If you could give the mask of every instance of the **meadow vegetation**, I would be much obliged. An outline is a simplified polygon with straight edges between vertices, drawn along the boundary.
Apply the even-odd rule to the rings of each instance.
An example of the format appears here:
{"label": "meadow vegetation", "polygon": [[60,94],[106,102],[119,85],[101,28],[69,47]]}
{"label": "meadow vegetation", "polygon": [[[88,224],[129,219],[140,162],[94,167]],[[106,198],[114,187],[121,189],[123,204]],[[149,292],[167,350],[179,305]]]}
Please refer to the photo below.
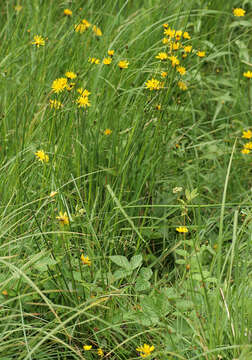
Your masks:
{"label": "meadow vegetation", "polygon": [[63,1],[43,0],[22,1],[0,1],[0,112],[1,206],[0,229],[0,360],[95,359],[220,360],[252,360],[252,183],[250,176],[252,141],[252,1],[184,0],[107,0]]}

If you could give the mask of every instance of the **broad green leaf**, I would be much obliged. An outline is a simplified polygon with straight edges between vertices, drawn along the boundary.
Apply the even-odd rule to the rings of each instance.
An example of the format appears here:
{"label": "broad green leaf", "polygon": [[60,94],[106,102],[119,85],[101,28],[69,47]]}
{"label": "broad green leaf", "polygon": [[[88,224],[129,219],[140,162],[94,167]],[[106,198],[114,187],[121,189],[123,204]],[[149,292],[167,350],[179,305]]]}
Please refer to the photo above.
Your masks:
{"label": "broad green leaf", "polygon": [[142,264],[142,255],[136,255],[132,257],[130,261],[130,266],[132,270],[136,269],[138,267]]}
{"label": "broad green leaf", "polygon": [[131,266],[129,262],[125,256],[121,256],[117,255],[115,256],[110,256],[110,260],[119,266],[125,269],[130,270],[131,268]]}
{"label": "broad green leaf", "polygon": [[146,290],[150,288],[150,282],[140,277],[138,277],[136,281],[135,288],[136,291],[142,291]]}
{"label": "broad green leaf", "polygon": [[116,270],[113,275],[114,280],[118,280],[126,277],[132,274],[132,271],[131,270],[125,271],[127,270],[119,269],[121,270]]}
{"label": "broad green leaf", "polygon": [[185,260],[183,259],[178,259],[177,258],[176,263],[181,265],[184,264],[185,264]]}
{"label": "broad green leaf", "polygon": [[182,249],[176,249],[175,251],[178,255],[186,257],[190,256],[189,255],[189,254],[186,250]]}
{"label": "broad green leaf", "polygon": [[139,275],[142,279],[147,280],[149,280],[151,277],[153,273],[151,269],[149,268],[144,267],[142,268],[141,269]]}

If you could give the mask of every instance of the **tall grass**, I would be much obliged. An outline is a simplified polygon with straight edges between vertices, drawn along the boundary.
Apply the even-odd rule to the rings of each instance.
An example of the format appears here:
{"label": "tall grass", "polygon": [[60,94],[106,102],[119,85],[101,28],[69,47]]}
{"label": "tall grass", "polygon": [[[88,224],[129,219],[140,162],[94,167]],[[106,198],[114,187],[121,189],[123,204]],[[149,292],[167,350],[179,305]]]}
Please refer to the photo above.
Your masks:
{"label": "tall grass", "polygon": [[[27,3],[1,2],[0,115],[1,144],[0,295],[0,360],[23,359],[95,359],[104,357],[118,359],[138,358],[147,354],[136,349],[146,344],[155,348],[147,357],[159,359],[229,359],[252,360],[252,266],[250,154],[240,153],[248,140],[241,135],[250,129],[251,103],[251,81],[242,75],[251,68],[251,6],[249,2],[192,1],[186,2],[150,0],[140,1],[68,1],[60,2],[35,0]],[[191,45],[193,50],[184,57],[182,47],[169,53],[169,44],[162,43],[165,27],[166,23],[173,29],[187,31],[192,39],[181,37],[180,42],[185,46]],[[54,80],[65,76],[66,71],[76,72],[71,89],[56,93],[51,89]],[[187,74],[181,76],[169,58],[162,62],[156,56],[163,51],[178,57]],[[76,102],[80,94],[76,90],[81,87],[89,91],[90,106],[81,109]],[[92,25],[81,34],[74,30],[84,18]],[[149,90],[146,84],[151,78],[159,81],[160,89]],[[238,6],[246,10],[245,17],[235,17],[231,11]],[[115,50],[111,65],[102,64],[109,50]],[[32,43],[36,34],[42,36],[46,44],[38,47]],[[50,99],[59,101],[64,105],[58,109],[50,107]],[[95,25],[101,29],[103,36],[96,36],[91,28]],[[129,62],[128,68],[120,69],[118,64],[122,59]],[[42,149],[48,157],[48,162],[35,154]],[[183,81],[188,88],[184,91],[178,86],[178,81]],[[72,16],[63,15],[66,8],[72,9]],[[92,64],[90,58],[99,58],[100,64]],[[198,51],[205,51],[205,56],[197,56]],[[91,350],[84,350],[85,345],[93,346]],[[179,232],[182,226],[189,232]]]}

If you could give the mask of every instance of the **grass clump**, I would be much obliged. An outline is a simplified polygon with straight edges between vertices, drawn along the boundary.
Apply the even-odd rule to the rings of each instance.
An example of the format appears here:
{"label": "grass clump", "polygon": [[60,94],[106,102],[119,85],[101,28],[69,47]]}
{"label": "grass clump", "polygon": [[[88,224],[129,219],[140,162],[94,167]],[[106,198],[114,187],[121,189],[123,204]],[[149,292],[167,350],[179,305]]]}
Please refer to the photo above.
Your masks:
{"label": "grass clump", "polygon": [[252,147],[251,106],[251,5],[247,2],[192,1],[186,2],[150,0],[141,2],[131,1],[81,1],[57,3],[37,0],[29,3],[9,1],[0,3],[2,24],[1,35],[0,87],[1,93],[1,158],[0,329],[1,335],[0,360],[130,358],[167,359],[252,360],[252,291],[251,184],[248,174]]}

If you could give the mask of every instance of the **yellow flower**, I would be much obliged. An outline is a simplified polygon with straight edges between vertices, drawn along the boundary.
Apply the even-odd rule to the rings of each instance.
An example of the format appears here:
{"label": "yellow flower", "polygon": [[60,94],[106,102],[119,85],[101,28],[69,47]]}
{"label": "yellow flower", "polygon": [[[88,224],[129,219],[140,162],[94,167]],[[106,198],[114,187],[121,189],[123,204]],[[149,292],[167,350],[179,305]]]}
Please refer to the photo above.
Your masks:
{"label": "yellow flower", "polygon": [[102,32],[100,28],[98,28],[95,24],[93,27],[93,31],[95,34],[95,35],[99,37],[102,36]]}
{"label": "yellow flower", "polygon": [[160,59],[162,61],[163,60],[167,60],[168,58],[168,57],[167,53],[163,52],[160,52],[156,57],[155,55],[155,58]]}
{"label": "yellow flower", "polygon": [[100,62],[100,60],[94,57],[90,58],[89,58],[88,62],[90,62],[92,64],[99,64]]}
{"label": "yellow flower", "polygon": [[7,296],[8,294],[7,290],[3,290],[2,293],[2,295]]}
{"label": "yellow flower", "polygon": [[161,104],[157,104],[155,107],[156,110],[161,110]]}
{"label": "yellow flower", "polygon": [[170,44],[172,45],[170,47],[172,48],[170,49],[175,51],[179,49],[181,45],[181,43],[179,42],[174,42]]}
{"label": "yellow flower", "polygon": [[161,71],[161,75],[163,78],[167,77],[168,73],[163,71],[162,73]]}
{"label": "yellow flower", "polygon": [[112,58],[110,57],[105,58],[103,60],[103,64],[107,65],[111,64],[112,60]]}
{"label": "yellow flower", "polygon": [[89,101],[88,96],[81,94],[83,95],[79,96],[77,100],[76,101],[77,105],[78,103],[78,107],[84,107],[82,108],[90,107],[91,105]]}
{"label": "yellow flower", "polygon": [[125,60],[120,60],[122,61],[119,61],[118,65],[120,69],[124,69],[128,68],[129,62]]}
{"label": "yellow flower", "polygon": [[181,90],[186,91],[188,88],[186,84],[182,81],[178,81],[178,85]]}
{"label": "yellow flower", "polygon": [[243,76],[248,78],[252,78],[252,72],[250,71],[246,71],[248,72],[244,72],[243,75]]}
{"label": "yellow flower", "polygon": [[17,4],[14,8],[14,10],[18,13],[22,10],[22,6],[19,4]]}
{"label": "yellow flower", "polygon": [[58,93],[63,91],[67,86],[67,78],[59,78],[55,80],[54,79],[52,86],[51,85],[53,92]]}
{"label": "yellow flower", "polygon": [[45,154],[46,153],[42,150],[38,150],[35,154],[37,158],[39,161],[47,163],[49,160],[49,156]]}
{"label": "yellow flower", "polygon": [[198,51],[197,54],[197,56],[202,58],[206,56],[205,53],[205,51]]}
{"label": "yellow flower", "polygon": [[52,198],[53,197],[59,193],[56,191],[52,191],[49,196],[50,197]]}
{"label": "yellow flower", "polygon": [[177,58],[177,56],[170,56],[169,59],[172,63],[172,67],[176,67],[174,66],[179,65],[180,62],[179,61]]}
{"label": "yellow flower", "polygon": [[72,11],[71,10],[67,8],[68,9],[64,9],[64,15],[67,16],[72,16]]}
{"label": "yellow flower", "polygon": [[190,40],[191,38],[191,37],[188,32],[184,32],[183,34],[183,38],[186,39]]}
{"label": "yellow flower", "polygon": [[190,45],[186,45],[188,46],[184,46],[184,50],[186,53],[190,53],[192,50],[192,46]]}
{"label": "yellow flower", "polygon": [[56,219],[59,220],[61,225],[69,225],[69,217],[68,217],[66,212],[64,212],[64,215],[60,210],[59,215],[60,216],[56,216]]}
{"label": "yellow flower", "polygon": [[109,56],[113,57],[114,53],[114,50],[108,50],[108,52],[107,52]]}
{"label": "yellow flower", "polygon": [[240,151],[244,154],[249,154],[250,152],[250,150],[245,148],[244,148]]}
{"label": "yellow flower", "polygon": [[169,26],[167,23],[164,23],[163,26],[166,30]]}
{"label": "yellow flower", "polygon": [[185,75],[186,71],[185,67],[181,66],[178,66],[176,69],[182,76]]}
{"label": "yellow flower", "polygon": [[159,80],[152,78],[152,79],[147,81],[146,83],[145,81],[146,89],[147,87],[150,91],[154,90],[158,90],[164,86],[161,85],[163,85]]}
{"label": "yellow flower", "polygon": [[80,95],[88,97],[86,96],[88,96],[92,93],[90,92],[86,89],[80,88],[78,88],[77,91]]}
{"label": "yellow flower", "polygon": [[81,260],[84,265],[86,265],[91,266],[91,262],[88,256],[85,257],[83,253],[81,256]]}
{"label": "yellow flower", "polygon": [[252,150],[252,142],[247,142],[249,143],[244,144],[244,148],[247,149]]}
{"label": "yellow flower", "polygon": [[85,19],[84,18],[81,22],[86,28],[87,29],[92,25]]}
{"label": "yellow flower", "polygon": [[233,10],[233,15],[237,17],[240,17],[245,15],[245,10],[244,10],[241,8],[236,8],[234,9]]}
{"label": "yellow flower", "polygon": [[102,349],[100,348],[98,348],[97,353],[100,357],[103,357],[104,355],[104,353]]}
{"label": "yellow flower", "polygon": [[85,351],[88,351],[92,349],[92,345],[84,345],[83,348]]}
{"label": "yellow flower", "polygon": [[182,32],[183,31],[179,30],[175,32],[175,37],[177,41],[179,41],[182,35]]}
{"label": "yellow flower", "polygon": [[65,76],[69,79],[75,79],[77,76],[77,74],[71,71],[67,71],[65,74]]}
{"label": "yellow flower", "polygon": [[33,40],[32,44],[38,46],[36,47],[43,46],[45,45],[45,40],[39,35],[35,35],[34,38],[34,42]]}
{"label": "yellow flower", "polygon": [[53,100],[51,99],[49,100],[51,109],[53,108],[58,110],[59,109],[62,107],[63,107],[63,105],[60,101],[56,100]]}
{"label": "yellow flower", "polygon": [[139,355],[143,358],[144,358],[148,356],[154,351],[155,348],[152,344],[152,346],[145,344],[142,346],[135,349],[141,354]]}
{"label": "yellow flower", "polygon": [[242,138],[249,139],[252,137],[252,131],[250,130],[246,131],[243,131],[243,133]]}
{"label": "yellow flower", "polygon": [[185,226],[179,226],[181,227],[177,227],[176,230],[177,232],[182,233],[187,233],[188,232],[188,228]]}
{"label": "yellow flower", "polygon": [[76,83],[71,82],[71,83],[67,85],[66,89],[69,91],[70,91],[74,88],[75,84]]}
{"label": "yellow flower", "polygon": [[79,24],[75,25],[74,24],[75,32],[79,32],[81,34],[86,31],[88,27],[84,24],[82,23]]}
{"label": "yellow flower", "polygon": [[169,43],[170,41],[170,39],[165,37],[165,38],[162,39],[162,42],[164,45]]}
{"label": "yellow flower", "polygon": [[164,35],[168,36],[170,38],[174,38],[175,34],[175,30],[174,30],[169,27],[169,28],[164,30]]}
{"label": "yellow flower", "polygon": [[111,135],[112,131],[111,129],[105,129],[104,131],[104,135],[108,135],[106,136]]}

